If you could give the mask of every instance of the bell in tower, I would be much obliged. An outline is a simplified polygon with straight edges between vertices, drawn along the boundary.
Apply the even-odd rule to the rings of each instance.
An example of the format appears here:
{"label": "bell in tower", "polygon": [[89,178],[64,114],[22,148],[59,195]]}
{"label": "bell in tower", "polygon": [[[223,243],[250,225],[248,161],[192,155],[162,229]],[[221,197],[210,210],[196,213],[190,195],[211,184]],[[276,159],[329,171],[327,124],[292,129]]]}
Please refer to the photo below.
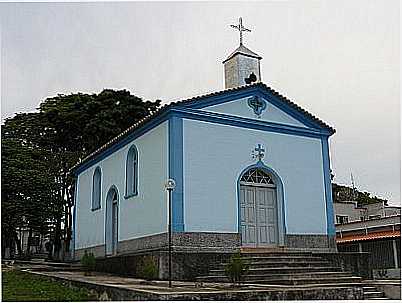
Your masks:
{"label": "bell in tower", "polygon": [[253,52],[243,45],[243,32],[248,31],[248,32],[252,31],[243,26],[242,22],[242,18],[239,18],[239,25],[230,25],[239,31],[240,37],[240,46],[227,57],[223,62],[224,66],[225,80],[225,89],[232,88],[261,81],[260,66],[260,60],[263,58],[257,54]]}

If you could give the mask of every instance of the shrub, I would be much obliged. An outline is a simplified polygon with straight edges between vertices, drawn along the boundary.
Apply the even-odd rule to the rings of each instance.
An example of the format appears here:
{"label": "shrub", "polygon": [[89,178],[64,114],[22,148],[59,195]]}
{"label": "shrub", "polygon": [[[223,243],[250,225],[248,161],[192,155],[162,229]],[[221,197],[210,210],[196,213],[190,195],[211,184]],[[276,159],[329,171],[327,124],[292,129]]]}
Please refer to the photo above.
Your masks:
{"label": "shrub", "polygon": [[85,275],[89,275],[91,272],[95,270],[96,262],[96,260],[94,255],[91,251],[91,253],[87,253],[87,251],[85,251],[84,255],[81,259],[81,263],[84,268],[85,272]]}
{"label": "shrub", "polygon": [[139,276],[144,279],[150,281],[150,280],[154,280],[158,278],[158,268],[156,263],[153,257],[151,256],[145,256],[140,264],[140,266],[138,272]]}
{"label": "shrub", "polygon": [[226,265],[225,269],[225,273],[231,282],[235,285],[238,284],[239,286],[241,282],[249,267],[244,261],[241,256],[240,252],[238,252],[231,257],[230,262]]}

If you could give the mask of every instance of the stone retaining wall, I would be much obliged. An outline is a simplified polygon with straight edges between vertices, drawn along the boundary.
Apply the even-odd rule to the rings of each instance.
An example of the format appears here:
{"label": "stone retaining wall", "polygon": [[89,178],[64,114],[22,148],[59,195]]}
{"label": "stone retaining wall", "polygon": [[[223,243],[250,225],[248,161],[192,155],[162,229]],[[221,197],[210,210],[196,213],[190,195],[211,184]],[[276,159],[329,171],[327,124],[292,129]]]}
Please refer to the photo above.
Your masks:
{"label": "stone retaining wall", "polygon": [[319,235],[289,234],[285,236],[285,248],[292,248],[313,251],[322,251],[335,252],[337,251],[335,237],[331,237],[326,235]]}
{"label": "stone retaining wall", "polygon": [[194,288],[194,290],[187,290],[173,289],[168,291],[160,289],[149,291],[142,289],[127,288],[123,285],[106,285],[103,283],[97,283],[80,279],[80,280],[69,277],[56,276],[54,273],[34,273],[42,276],[46,276],[52,279],[62,281],[71,287],[86,288],[100,301],[157,301],[162,300],[166,301],[179,300],[184,300],[188,301],[197,300],[232,301],[288,301],[311,300],[363,300],[363,289],[360,287],[336,287],[332,288],[328,287],[324,288],[299,288],[295,287],[278,289],[257,289],[237,288],[221,290],[217,292],[212,291],[201,288]]}
{"label": "stone retaining wall", "polygon": [[[105,272],[128,276],[140,277],[142,263],[145,257],[151,256],[153,259],[158,269],[159,274],[158,279],[168,279],[168,251],[149,251],[151,252],[146,252],[128,255],[103,258],[98,258],[96,264],[96,271]],[[175,252],[172,253],[172,277],[174,280],[193,281],[195,277],[208,274],[209,270],[217,264],[229,260],[233,253],[225,252],[221,253],[211,252]]]}
{"label": "stone retaining wall", "polygon": [[373,267],[370,261],[370,253],[362,252],[338,252],[336,253],[315,253],[313,254],[321,257],[329,261],[332,266],[339,268],[343,271],[351,272],[356,275],[366,279],[371,279],[372,277]]}
{"label": "stone retaining wall", "polygon": [[[241,241],[240,234],[236,233],[218,233],[196,232],[185,232],[183,233],[173,233],[172,238],[172,244],[175,251],[188,252],[194,251],[227,253],[234,252],[241,247]],[[168,243],[168,233],[161,233],[159,234],[133,239],[121,241],[118,241],[117,256],[167,249]],[[323,235],[285,235],[285,248],[294,249],[319,251],[328,252],[336,252],[336,246],[334,238]],[[74,260],[80,260],[85,251],[92,252],[98,258],[105,257],[105,245],[96,246],[75,250]]]}

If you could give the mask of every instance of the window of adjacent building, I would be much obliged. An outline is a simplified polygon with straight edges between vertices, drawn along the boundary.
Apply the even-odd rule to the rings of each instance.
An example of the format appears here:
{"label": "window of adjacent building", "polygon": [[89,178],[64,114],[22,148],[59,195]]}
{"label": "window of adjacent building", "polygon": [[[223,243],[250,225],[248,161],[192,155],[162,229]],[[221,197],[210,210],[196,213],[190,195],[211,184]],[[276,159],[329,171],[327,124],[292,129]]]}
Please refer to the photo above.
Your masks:
{"label": "window of adjacent building", "polygon": [[96,210],[101,208],[101,171],[100,167],[97,167],[93,175],[93,179],[92,196],[92,210]]}
{"label": "window of adjacent building", "polygon": [[138,191],[138,152],[136,147],[132,146],[129,150],[127,155],[126,166],[126,197],[137,195]]}
{"label": "window of adjacent building", "polygon": [[336,223],[339,224],[343,224],[348,223],[348,216],[338,215],[336,215]]}

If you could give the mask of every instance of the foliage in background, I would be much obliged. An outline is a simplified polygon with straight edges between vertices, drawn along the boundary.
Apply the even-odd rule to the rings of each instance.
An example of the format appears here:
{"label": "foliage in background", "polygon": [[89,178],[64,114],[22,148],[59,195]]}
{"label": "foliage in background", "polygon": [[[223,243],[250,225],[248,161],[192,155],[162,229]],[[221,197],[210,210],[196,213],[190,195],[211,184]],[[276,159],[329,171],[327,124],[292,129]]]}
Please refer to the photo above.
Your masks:
{"label": "foliage in background", "polygon": [[95,270],[96,264],[96,259],[93,253],[92,252],[88,253],[85,251],[83,256],[81,259],[81,263],[84,269],[85,273],[85,275],[88,275]]}
{"label": "foliage in background", "polygon": [[154,280],[158,278],[158,268],[157,264],[155,260],[152,256],[145,256],[140,264],[138,270],[138,276],[145,279],[146,280]]}
{"label": "foliage in background", "polygon": [[247,272],[250,266],[246,264],[241,255],[240,252],[238,252],[232,256],[229,262],[225,267],[225,273],[231,282],[235,285],[239,285],[242,281],[244,276]]}
{"label": "foliage in background", "polygon": [[88,154],[119,134],[144,117],[157,110],[160,105],[160,99],[154,102],[144,101],[125,90],[117,90],[106,89],[98,94],[86,94],[78,93],[67,95],[59,95],[47,99],[39,105],[39,112],[18,114],[6,120],[2,127],[2,220],[3,244],[10,246],[13,241],[19,244],[16,230],[23,226],[29,229],[30,233],[34,231],[50,234],[56,252],[60,252],[62,239],[65,241],[65,251],[68,251],[71,238],[72,213],[74,190],[74,181],[69,171],[71,167]]}
{"label": "foliage in background", "polygon": [[[27,227],[31,231],[37,231],[44,234],[49,233],[49,225],[62,215],[62,198],[58,193],[58,186],[54,181],[57,175],[53,165],[53,155],[40,145],[41,131],[44,127],[43,122],[37,113],[20,114],[9,120],[2,127],[2,172],[2,226],[3,240],[16,241],[18,245],[16,227]],[[21,247],[17,245],[19,252]]]}
{"label": "foliage in background", "polygon": [[53,281],[49,279],[28,273],[13,270],[11,271],[2,271],[2,301],[9,302],[15,302],[30,301],[28,302],[43,301],[52,302],[59,301],[63,302],[86,301],[95,301],[96,297],[92,295],[85,289],[72,288],[60,282]]}
{"label": "foliage in background", "polygon": [[374,197],[368,192],[362,192],[354,188],[342,185],[339,185],[335,183],[332,183],[332,187],[333,201],[335,202],[352,201],[356,201],[361,205],[376,203],[380,202],[385,204],[383,205],[387,205],[387,201],[386,199],[382,199],[375,196]]}

